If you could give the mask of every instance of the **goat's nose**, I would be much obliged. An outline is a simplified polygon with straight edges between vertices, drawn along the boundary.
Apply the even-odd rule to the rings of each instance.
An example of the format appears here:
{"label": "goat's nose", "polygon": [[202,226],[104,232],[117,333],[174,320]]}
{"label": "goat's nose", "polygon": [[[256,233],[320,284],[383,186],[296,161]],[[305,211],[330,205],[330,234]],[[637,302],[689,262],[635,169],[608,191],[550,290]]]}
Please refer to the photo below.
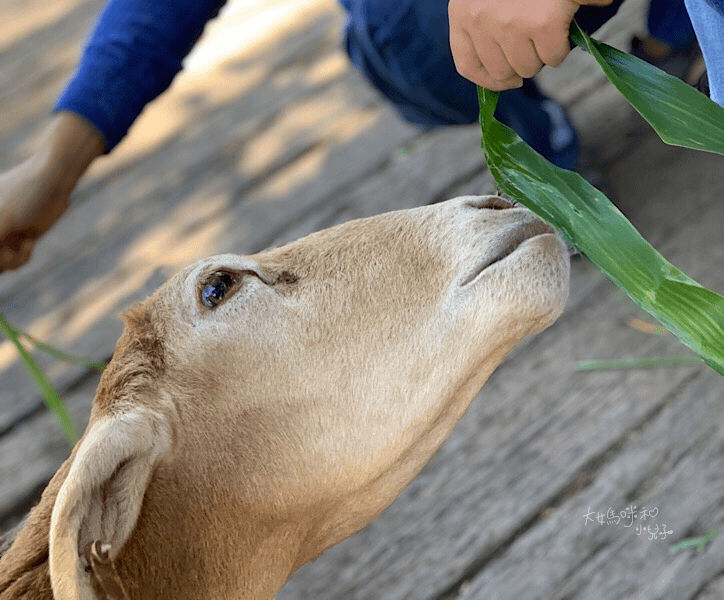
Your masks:
{"label": "goat's nose", "polygon": [[471,198],[465,203],[466,205],[476,209],[483,209],[502,210],[512,208],[516,205],[513,202],[497,196],[480,196],[482,197]]}

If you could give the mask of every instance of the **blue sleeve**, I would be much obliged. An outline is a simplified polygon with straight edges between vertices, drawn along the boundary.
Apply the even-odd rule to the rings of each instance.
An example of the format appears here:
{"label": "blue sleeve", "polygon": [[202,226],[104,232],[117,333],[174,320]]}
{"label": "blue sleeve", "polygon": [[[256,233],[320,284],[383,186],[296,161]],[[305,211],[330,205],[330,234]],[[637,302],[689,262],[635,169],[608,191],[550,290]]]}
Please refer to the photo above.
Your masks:
{"label": "blue sleeve", "polygon": [[181,68],[181,63],[200,36],[207,21],[217,15],[226,0],[109,0],[87,42],[79,65],[66,88],[54,106],[54,111],[71,111],[83,117],[96,127],[105,139],[106,152],[110,152],[125,135],[146,104],[165,91]]}

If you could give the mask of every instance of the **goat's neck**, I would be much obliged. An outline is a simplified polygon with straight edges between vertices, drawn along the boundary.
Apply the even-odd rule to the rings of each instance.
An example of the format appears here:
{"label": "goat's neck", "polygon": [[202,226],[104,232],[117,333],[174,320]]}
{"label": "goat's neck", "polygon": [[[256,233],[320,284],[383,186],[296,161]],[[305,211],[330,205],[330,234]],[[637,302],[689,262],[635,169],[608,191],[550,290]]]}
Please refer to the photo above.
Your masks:
{"label": "goat's neck", "polygon": [[[187,536],[172,532],[164,536],[168,541],[168,548],[151,543],[146,535],[155,524],[139,520],[138,535],[132,536],[116,561],[117,570],[130,598],[145,597],[174,597],[180,600],[203,597],[207,598],[272,599],[300,563],[299,551],[305,536],[298,523],[268,524],[239,515],[240,522],[246,521],[247,525],[243,543],[237,543],[237,537],[231,538],[229,525],[202,514],[192,516],[178,514],[175,522],[178,528],[204,526],[204,535],[195,534],[196,545],[171,548],[176,540],[189,540]],[[61,468],[46,489],[38,505],[33,509],[12,543],[0,559],[0,600],[53,600],[48,564],[48,540],[51,515],[58,491],[66,476],[70,463],[70,459]],[[154,589],[138,584],[139,579],[150,583]],[[158,539],[159,531],[155,530],[150,539]],[[204,569],[205,579],[198,571]]]}
{"label": "goat's neck", "polygon": [[[131,597],[205,598],[272,599],[297,566],[299,554],[310,529],[293,515],[284,518],[276,512],[265,509],[265,514],[254,510],[236,493],[233,486],[224,486],[222,476],[203,478],[192,472],[193,465],[182,463],[168,469],[159,468],[146,491],[143,509],[132,534],[117,556],[116,562],[117,570]],[[177,492],[180,488],[184,490],[183,502],[179,501]]]}

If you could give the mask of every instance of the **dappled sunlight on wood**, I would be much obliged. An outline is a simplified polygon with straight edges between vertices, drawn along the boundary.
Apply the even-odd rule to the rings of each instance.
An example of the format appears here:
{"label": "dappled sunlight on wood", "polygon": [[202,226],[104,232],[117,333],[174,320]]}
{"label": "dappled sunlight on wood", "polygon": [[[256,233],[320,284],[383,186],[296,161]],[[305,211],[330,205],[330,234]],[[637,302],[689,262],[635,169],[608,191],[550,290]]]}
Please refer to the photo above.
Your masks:
{"label": "dappled sunlight on wood", "polygon": [[[295,189],[320,176],[329,154],[340,144],[352,141],[363,131],[371,127],[379,116],[373,111],[360,111],[359,114],[340,120],[332,119],[328,122],[333,125],[324,144],[320,145],[313,145],[288,164],[286,168],[271,176],[260,190],[252,202],[267,201],[292,195]],[[282,147],[285,139],[289,139],[287,135],[274,140]],[[315,113],[308,113],[309,117]],[[317,117],[321,116],[316,112]]]}
{"label": "dappled sunlight on wood", "polygon": [[[52,313],[33,323],[33,329],[40,338],[44,334],[46,340],[52,332],[52,340],[61,345],[68,344],[110,315],[116,317],[120,306],[127,309],[128,301],[124,302],[131,290],[142,289],[157,266],[163,266],[168,276],[201,257],[220,252],[214,240],[227,228],[226,219],[221,215],[212,214],[226,199],[219,197],[215,200],[207,197],[203,206],[189,202],[182,204],[165,220],[138,236],[118,259],[117,266],[113,272],[87,279],[71,297],[67,298],[65,304],[77,310],[62,312],[62,319],[58,319],[58,313]],[[198,209],[207,212],[209,218],[204,220]],[[84,302],[84,298],[93,298],[91,303]]]}
{"label": "dappled sunlight on wood", "polygon": [[[219,190],[204,187],[186,192],[159,221],[152,208],[141,205],[129,213],[110,213],[99,221],[100,230],[110,235],[120,226],[136,223],[140,228],[119,256],[114,273],[87,279],[72,296],[65,299],[63,307],[32,322],[31,330],[39,336],[50,335],[58,344],[71,343],[109,314],[113,314],[131,290],[141,288],[156,265],[167,265],[171,272],[199,258],[225,250],[218,241],[244,238],[248,224],[236,222],[230,232],[227,212],[230,206],[229,187]],[[117,150],[94,166],[88,179],[90,183],[156,151],[168,142],[196,131],[203,132],[203,115],[237,101],[269,79],[269,64],[257,60],[261,46],[270,48],[286,35],[304,28],[312,18],[327,14],[339,14],[335,3],[324,0],[311,3],[293,3],[285,8],[286,22],[277,21],[275,30],[255,45],[244,46],[233,57],[224,51],[217,54],[218,63],[207,62],[214,53],[205,51],[203,41],[198,56],[206,56],[203,66],[192,60],[190,69],[179,77],[170,91],[147,108]],[[353,141],[363,130],[372,126],[378,117],[376,111],[353,109],[344,90],[340,89],[323,96],[315,96],[287,106],[273,121],[247,140],[242,138],[242,150],[238,153],[237,168],[244,178],[255,178],[284,164],[284,169],[268,176],[261,187],[243,201],[253,204],[288,198],[297,189],[321,175],[331,149]],[[273,80],[281,89],[306,79],[311,85],[324,85],[343,75],[350,67],[340,50],[312,62],[308,71],[290,69],[275,73]],[[138,179],[122,190],[123,195],[149,198],[153,203],[164,201],[156,191],[158,180]],[[312,145],[289,158],[290,142]],[[158,172],[159,178],[173,182],[173,172]],[[209,46],[215,45],[211,26]],[[78,300],[93,297],[89,305]]]}
{"label": "dappled sunlight on wood", "polygon": [[[88,279],[67,302],[70,307],[75,306],[79,309],[75,311],[66,310],[64,314],[50,313],[34,322],[31,331],[41,339],[49,339],[59,347],[66,347],[75,339],[86,332],[93,324],[113,313],[118,318],[118,302],[128,295],[129,289],[139,288],[144,284],[154,270],[154,266],[138,264],[133,268]],[[93,301],[86,304],[81,300],[91,297]],[[124,285],[117,285],[121,277]],[[120,332],[120,321],[117,328]]]}
{"label": "dappled sunlight on wood", "polygon": [[320,172],[327,154],[327,150],[319,147],[314,147],[300,157],[280,172],[271,177],[264,187],[265,194],[257,197],[252,201],[256,203],[269,201],[281,196],[289,195],[299,185],[316,177]]}
{"label": "dappled sunlight on wood", "polygon": [[320,10],[329,11],[339,10],[339,8],[326,0],[231,0],[222,9],[217,19],[209,23],[201,40],[183,62],[187,72],[202,72],[229,59],[235,60],[246,55],[250,49],[256,52],[270,48],[277,43],[290,24],[299,27],[308,26],[311,20],[319,16]]}
{"label": "dappled sunlight on wood", "polygon": [[0,371],[4,371],[7,367],[18,360],[18,353],[13,343],[9,340],[6,340],[0,343]]}
{"label": "dappled sunlight on wood", "polygon": [[292,140],[298,145],[313,144],[333,133],[336,141],[347,141],[360,133],[360,129],[370,125],[370,119],[358,118],[345,121],[345,127],[341,127],[341,120],[348,116],[350,111],[349,103],[342,90],[338,90],[336,94],[311,98],[293,105],[284,110],[277,119],[246,144],[238,161],[238,169],[248,173],[256,173],[270,167],[286,154]]}
{"label": "dappled sunlight on wood", "polygon": [[[288,36],[301,33],[313,22],[324,16],[340,19],[340,9],[333,0],[261,3],[241,1],[229,3],[225,16],[210,23],[201,41],[187,61],[187,67],[176,79],[170,90],[146,108],[127,136],[113,153],[95,162],[83,184],[89,187],[109,176],[117,177],[139,160],[144,161],[166,144],[191,136],[203,136],[207,115],[239,103],[239,139],[245,148],[239,167],[245,177],[258,177],[281,160],[291,140],[304,136],[310,141],[324,137],[349,110],[348,99],[339,94],[331,98],[313,98],[283,113],[268,130],[246,132],[244,123],[250,120],[239,101],[265,83],[274,82],[282,95],[286,86],[297,85],[305,80],[320,85],[339,77],[349,68],[340,50],[311,63],[308,74],[297,67],[272,74],[265,54],[276,56],[275,47]],[[27,328],[32,334],[60,345],[71,343],[109,314],[113,315],[131,290],[142,288],[150,273],[159,263],[176,269],[208,254],[222,251],[217,238],[243,237],[245,224],[237,223],[233,232],[228,232],[229,184],[216,191],[204,188],[187,192],[160,220],[155,204],[165,200],[159,196],[159,183],[165,180],[169,186],[184,172],[159,171],[156,178],[132,178],[127,186],[118,187],[124,197],[149,198],[150,206],[141,204],[130,212],[99,215],[98,230],[110,236],[121,227],[133,226],[137,232],[120,254],[113,273],[88,278],[54,310],[34,320]],[[289,194],[297,186],[319,175],[329,151],[321,146],[300,159],[267,187],[265,192],[277,195]],[[2,345],[0,349],[0,367],[17,359],[13,349]],[[256,17],[250,21],[243,12],[252,6]],[[214,137],[206,137],[204,148],[213,147]],[[335,136],[350,139],[360,128],[352,128],[346,136]],[[65,3],[52,9],[59,15],[65,10]],[[31,147],[38,142],[37,134],[28,142]]]}
{"label": "dappled sunlight on wood", "polygon": [[[36,148],[37,133],[47,119],[54,102],[74,68],[82,46],[82,41],[96,14],[103,5],[103,0],[54,0],[50,3],[43,0],[3,0],[0,4],[0,101],[0,136],[7,137],[0,146],[0,168],[5,168],[26,157]],[[83,31],[83,38],[76,35],[78,31]]]}
{"label": "dappled sunlight on wood", "polygon": [[[175,271],[200,258],[220,251],[215,239],[224,231],[228,224],[223,212],[228,198],[220,196],[205,196],[203,203],[191,200],[182,203],[171,213],[167,219],[137,237],[127,249],[120,261],[121,267],[137,264],[157,264],[172,267]],[[243,235],[243,229],[239,229],[239,235]]]}
{"label": "dappled sunlight on wood", "polygon": [[[89,173],[89,177],[98,177],[114,171],[122,164],[154,151],[187,128],[198,126],[205,113],[238,100],[255,89],[270,76],[268,61],[264,59],[265,52],[271,53],[284,37],[303,30],[314,20],[324,16],[340,18],[340,9],[333,0],[286,0],[263,4],[263,10],[256,0],[230,2],[220,16],[209,23],[199,43],[185,61],[185,67],[176,78],[169,91],[148,105],[134,124],[130,133],[107,159],[94,164]],[[254,6],[255,20],[246,18],[245,7],[251,11],[250,4]],[[345,60],[341,52],[337,52],[338,73]],[[240,113],[239,119],[249,116]],[[328,73],[335,71],[330,65]],[[318,71],[313,78],[320,78]],[[297,69],[295,77],[301,75]]]}
{"label": "dappled sunlight on wood", "polygon": [[336,52],[328,55],[310,66],[309,70],[305,74],[305,78],[307,85],[314,86],[319,86],[330,82],[342,76],[350,68],[347,57],[341,52]]}
{"label": "dappled sunlight on wood", "polygon": [[[344,94],[308,99],[283,112],[268,129],[249,128],[243,99],[264,84],[274,84],[282,98],[287,87],[329,84],[350,69],[345,57],[339,49],[299,67],[271,71],[278,45],[323,18],[342,20],[341,11],[335,0],[278,0],[274,2],[242,0],[229,2],[219,19],[212,20],[169,91],[148,106],[116,150],[93,165],[80,188],[91,187],[110,177],[119,182],[113,203],[124,203],[126,198],[148,198],[129,210],[99,213],[95,225],[101,236],[112,236],[121,229],[131,228],[136,232],[119,251],[113,271],[98,276],[86,275],[80,285],[48,311],[22,326],[28,333],[62,347],[71,345],[104,319],[115,319],[126,298],[142,288],[157,265],[166,265],[170,273],[203,256],[224,251],[218,240],[243,239],[248,224],[236,221],[231,231],[227,214],[234,185],[220,177],[219,182],[188,191],[167,210],[159,211],[157,204],[186,176],[182,168],[157,172],[155,177],[130,177],[126,185],[119,185],[125,172],[146,161],[167,144],[193,136],[204,137],[205,150],[217,141],[203,130],[211,114],[238,105],[238,137],[243,151],[229,150],[240,157],[238,168],[245,178],[261,177],[265,171],[285,162],[289,141],[303,137],[311,143],[327,136],[351,109]],[[11,24],[3,27],[2,47],[9,46],[78,10],[78,0],[54,0],[48,8],[34,1],[2,6],[0,16]],[[292,194],[295,188],[320,175],[329,151],[325,146],[353,138],[363,124],[348,129],[348,135],[334,134],[327,142],[295,159],[292,166],[265,186],[263,198]],[[11,104],[4,112],[3,123],[16,125],[28,114],[47,111],[57,90],[37,97],[38,105],[30,107],[27,101]],[[0,372],[19,361],[15,347],[7,341],[0,344]],[[28,129],[18,155],[25,155],[39,145],[42,128]],[[69,67],[79,56],[87,30],[67,45],[65,60]],[[103,7],[101,2],[82,4],[90,18]],[[68,69],[58,81],[59,85],[71,75]]]}
{"label": "dappled sunlight on wood", "polygon": [[2,28],[2,36],[0,36],[0,52],[5,50],[23,38],[36,34],[46,26],[68,15],[77,7],[77,2],[73,0],[65,0],[53,2],[46,5],[23,2],[19,0],[4,0],[0,7],[0,21],[4,24]]}

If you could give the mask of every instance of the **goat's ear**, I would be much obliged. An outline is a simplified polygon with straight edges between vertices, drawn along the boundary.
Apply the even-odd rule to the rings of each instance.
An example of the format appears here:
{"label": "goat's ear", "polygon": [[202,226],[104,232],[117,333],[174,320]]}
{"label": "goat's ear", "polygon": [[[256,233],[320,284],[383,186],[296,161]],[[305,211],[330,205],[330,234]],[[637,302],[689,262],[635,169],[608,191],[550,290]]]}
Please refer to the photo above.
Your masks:
{"label": "goat's ear", "polygon": [[138,409],[103,417],[91,425],[80,442],[68,474],[59,492],[52,511],[49,545],[49,562],[51,582],[55,598],[59,600],[94,599],[91,576],[81,557],[89,545],[99,542],[110,554],[109,560],[114,559],[134,529],[151,476],[158,463],[171,453],[172,445],[172,432],[164,416],[147,409]]}

